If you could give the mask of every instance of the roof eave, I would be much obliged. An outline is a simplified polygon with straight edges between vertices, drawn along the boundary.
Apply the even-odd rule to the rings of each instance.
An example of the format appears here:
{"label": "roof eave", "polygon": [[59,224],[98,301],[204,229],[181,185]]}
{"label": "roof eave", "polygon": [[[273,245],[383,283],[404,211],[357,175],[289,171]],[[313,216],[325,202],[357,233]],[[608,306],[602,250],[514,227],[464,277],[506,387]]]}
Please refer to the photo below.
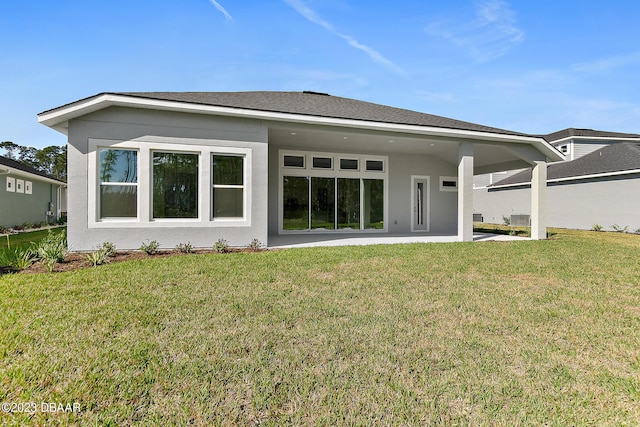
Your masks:
{"label": "roof eave", "polygon": [[34,180],[38,180],[57,185],[66,186],[68,185],[64,182],[51,178],[18,169],[10,166],[2,165],[0,168],[0,174],[9,174],[23,177],[28,178]]}
{"label": "roof eave", "polygon": [[128,107],[207,114],[214,114],[223,116],[305,124],[330,125],[372,130],[397,132],[442,137],[450,137],[470,139],[476,141],[484,141],[531,144],[537,147],[539,151],[545,155],[549,161],[558,161],[565,160],[564,155],[557,150],[541,137],[533,136],[525,136],[457,129],[369,121],[277,112],[218,106],[175,101],[149,99],[134,96],[111,93],[102,93],[67,105],[43,112],[38,115],[38,122],[66,134],[69,120],[113,106]]}

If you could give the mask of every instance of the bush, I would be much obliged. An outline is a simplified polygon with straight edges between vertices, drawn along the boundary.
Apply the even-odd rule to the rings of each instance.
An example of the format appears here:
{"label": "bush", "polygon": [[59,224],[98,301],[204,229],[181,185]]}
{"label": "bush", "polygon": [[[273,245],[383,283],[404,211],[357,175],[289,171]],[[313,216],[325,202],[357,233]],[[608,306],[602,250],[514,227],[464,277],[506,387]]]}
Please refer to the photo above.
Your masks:
{"label": "bush", "polygon": [[509,226],[510,224],[510,217],[504,216],[502,216],[503,222],[503,223],[505,226]]}
{"label": "bush", "polygon": [[35,260],[35,256],[31,249],[19,249],[19,248],[12,251],[5,251],[0,257],[0,266],[7,267],[16,270],[23,270],[28,268],[32,265]]}
{"label": "bush", "polygon": [[114,257],[116,254],[116,246],[112,243],[107,241],[102,243],[98,250],[104,250],[106,253],[108,257]]}
{"label": "bush", "polygon": [[44,261],[49,272],[52,272],[54,264],[63,261],[68,254],[67,242],[66,237],[66,232],[58,233],[53,233],[50,229],[48,234],[41,242],[34,246],[34,250],[33,251],[38,259]]}
{"label": "bush", "polygon": [[603,226],[600,226],[602,225],[596,223],[592,226],[591,231],[594,231],[599,232],[603,230]]}
{"label": "bush", "polygon": [[193,252],[193,245],[189,242],[185,243],[180,243],[174,248],[179,252],[184,254],[188,254]]}
{"label": "bush", "polygon": [[258,251],[262,249],[263,248],[263,244],[257,239],[254,238],[250,243],[249,246],[250,249],[254,251]]}
{"label": "bush", "polygon": [[628,230],[628,226],[622,227],[617,224],[614,224],[610,227],[612,227],[614,231],[619,232],[627,232]]}
{"label": "bush", "polygon": [[90,264],[94,267],[105,264],[110,262],[109,256],[110,257],[108,248],[101,247],[95,251],[85,254],[85,257]]}
{"label": "bush", "polygon": [[229,251],[229,243],[227,240],[223,239],[218,239],[213,246],[213,249],[218,253],[225,253]]}
{"label": "bush", "polygon": [[140,250],[144,252],[148,255],[154,255],[158,253],[160,244],[155,240],[154,240],[147,243],[143,243],[140,248]]}

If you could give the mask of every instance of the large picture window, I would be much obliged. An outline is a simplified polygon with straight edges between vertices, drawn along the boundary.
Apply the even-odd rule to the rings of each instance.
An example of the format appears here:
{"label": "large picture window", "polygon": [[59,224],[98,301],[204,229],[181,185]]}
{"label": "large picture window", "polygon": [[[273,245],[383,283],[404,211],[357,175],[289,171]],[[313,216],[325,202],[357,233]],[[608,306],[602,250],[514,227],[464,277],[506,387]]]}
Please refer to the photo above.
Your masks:
{"label": "large picture window", "polygon": [[100,149],[99,154],[99,181],[100,193],[99,214],[100,218],[135,218],[138,214],[138,174],[137,151],[124,149]]}
{"label": "large picture window", "polygon": [[175,153],[165,152],[153,152],[153,218],[198,218],[198,164],[199,158],[198,154]]}
{"label": "large picture window", "polygon": [[244,195],[245,191],[244,178],[244,156],[232,155],[220,155],[214,154],[212,158],[213,194],[212,195],[212,210],[214,219],[227,218],[232,218],[236,219],[244,217]]}

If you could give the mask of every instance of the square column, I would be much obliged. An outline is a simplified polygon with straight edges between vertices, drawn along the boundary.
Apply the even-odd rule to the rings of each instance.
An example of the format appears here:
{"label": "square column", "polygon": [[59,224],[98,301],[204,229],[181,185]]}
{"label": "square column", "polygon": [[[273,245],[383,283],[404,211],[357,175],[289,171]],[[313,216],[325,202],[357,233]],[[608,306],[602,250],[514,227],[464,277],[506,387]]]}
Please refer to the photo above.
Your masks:
{"label": "square column", "polygon": [[531,238],[534,240],[547,239],[546,218],[546,198],[547,176],[547,163],[543,161],[536,161],[532,170],[531,193]]}
{"label": "square column", "polygon": [[473,182],[474,160],[474,143],[464,142],[459,145],[458,168],[458,241],[473,241]]}

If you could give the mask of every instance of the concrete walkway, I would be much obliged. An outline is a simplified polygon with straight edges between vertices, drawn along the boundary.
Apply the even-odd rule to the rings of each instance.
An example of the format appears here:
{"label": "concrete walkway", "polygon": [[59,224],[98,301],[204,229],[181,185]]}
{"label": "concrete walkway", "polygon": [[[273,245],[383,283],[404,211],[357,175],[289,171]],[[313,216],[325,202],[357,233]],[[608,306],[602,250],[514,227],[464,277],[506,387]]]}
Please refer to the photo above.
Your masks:
{"label": "concrete walkway", "polygon": [[[294,248],[328,246],[336,246],[388,244],[417,243],[449,243],[458,241],[458,237],[454,235],[407,234],[312,234],[269,235],[268,248]],[[531,240],[528,238],[515,236],[484,233],[474,233],[474,241],[506,241]]]}

